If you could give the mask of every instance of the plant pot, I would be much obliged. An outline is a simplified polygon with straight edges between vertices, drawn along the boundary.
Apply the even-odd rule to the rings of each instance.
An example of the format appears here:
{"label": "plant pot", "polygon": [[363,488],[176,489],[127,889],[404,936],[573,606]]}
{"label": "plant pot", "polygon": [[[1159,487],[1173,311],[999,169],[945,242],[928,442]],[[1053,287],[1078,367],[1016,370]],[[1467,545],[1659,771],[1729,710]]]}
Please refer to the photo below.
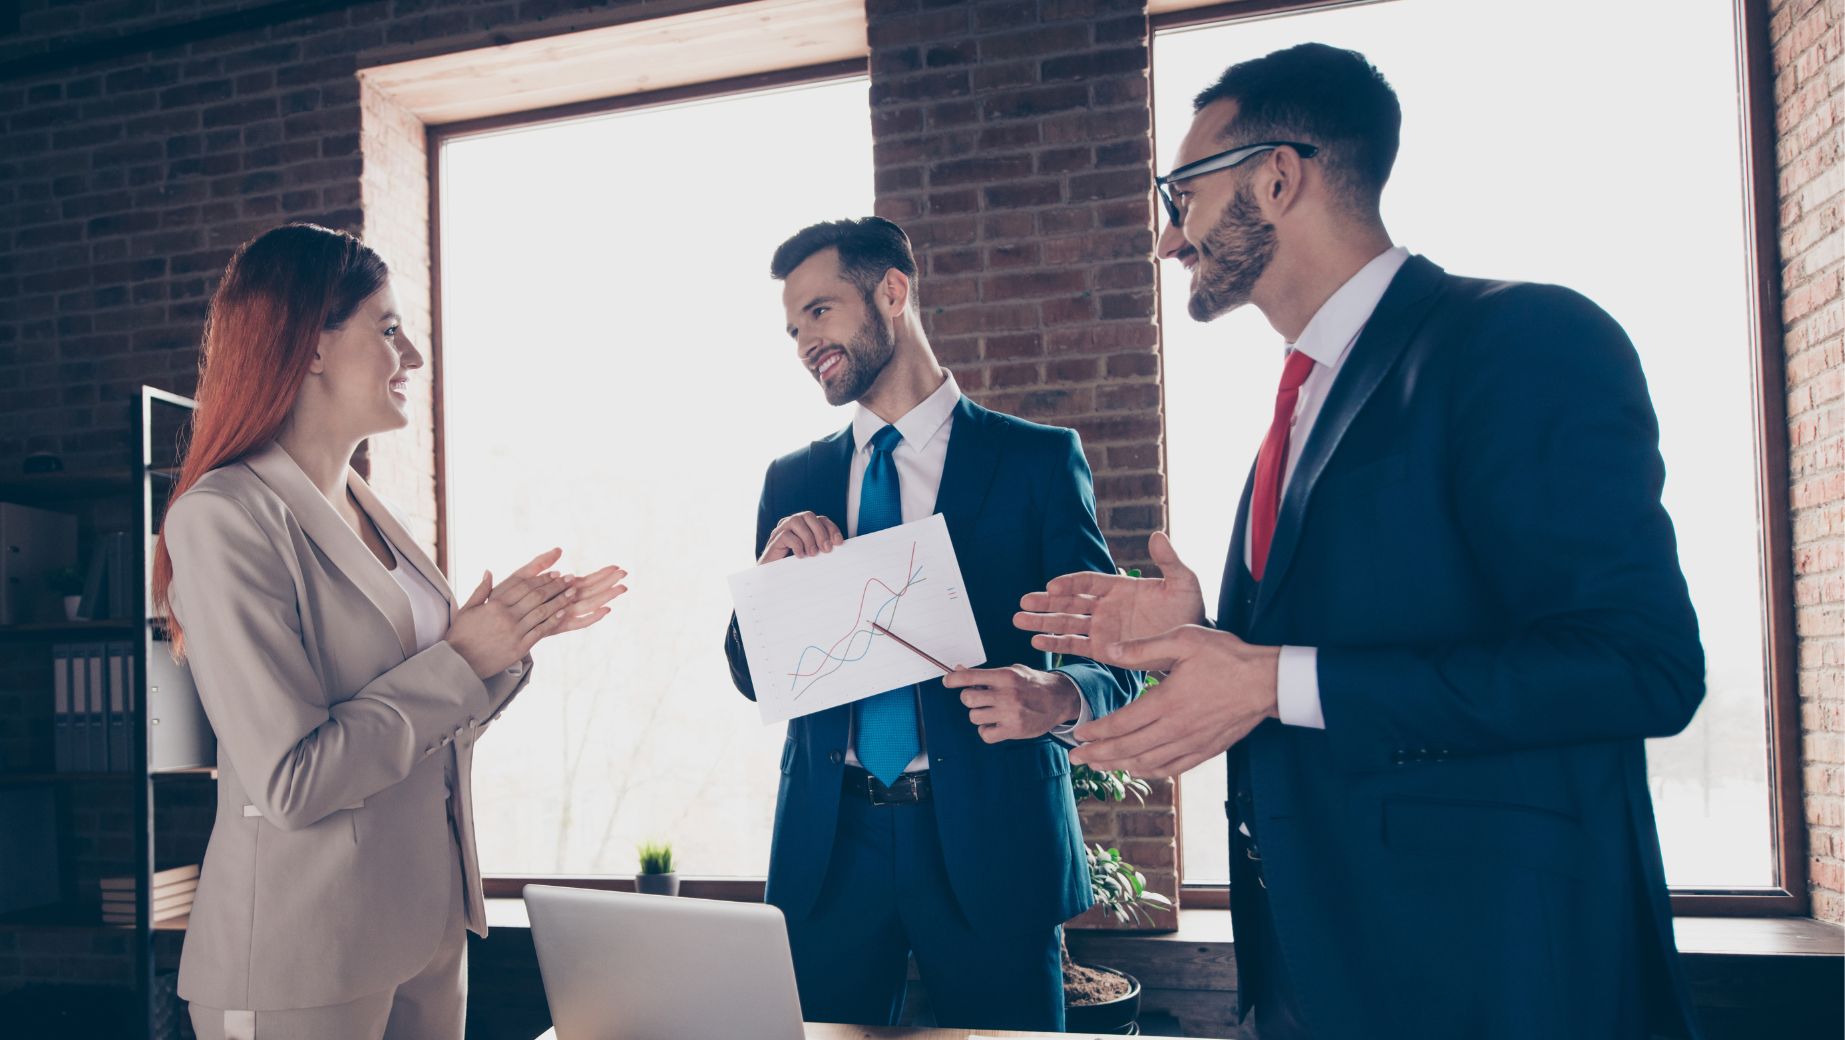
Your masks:
{"label": "plant pot", "polygon": [[678,894],[679,882],[676,872],[660,874],[636,874],[635,879],[635,889],[637,893],[674,896]]}
{"label": "plant pot", "polygon": [[66,621],[77,621],[82,601],[82,595],[78,595],[68,595],[62,598]]}
{"label": "plant pot", "polygon": [[1137,1020],[1142,989],[1138,980],[1124,972],[1097,965],[1084,965],[1092,970],[1122,977],[1130,984],[1130,991],[1125,995],[1103,1003],[1066,1006],[1065,1032],[1112,1035],[1138,1035]]}

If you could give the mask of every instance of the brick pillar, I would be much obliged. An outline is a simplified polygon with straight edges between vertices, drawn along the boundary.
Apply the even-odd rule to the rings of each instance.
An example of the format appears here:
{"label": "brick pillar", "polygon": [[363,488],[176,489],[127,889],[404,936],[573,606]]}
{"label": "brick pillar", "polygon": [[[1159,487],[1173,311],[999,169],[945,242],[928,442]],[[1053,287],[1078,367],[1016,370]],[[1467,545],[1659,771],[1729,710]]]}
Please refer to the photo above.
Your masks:
{"label": "brick pillar", "polygon": [[1845,237],[1845,0],[1775,0],[1770,15],[1778,141],[1784,339],[1795,587],[1802,756],[1812,912],[1819,919],[1845,922],[1845,720],[1845,263],[1841,259]]}
{"label": "brick pillar", "polygon": [[[969,394],[991,408],[1079,430],[1094,473],[1102,526],[1118,565],[1145,567],[1146,536],[1165,525],[1156,311],[1148,61],[1149,31],[1144,2],[1112,0],[1013,0],[946,4],[915,0],[867,0],[877,213],[904,225],[916,245],[925,326],[938,355]],[[1088,840],[1118,848],[1160,891],[1177,898],[1177,851],[1173,783],[1159,780],[1147,806],[1083,808]]]}

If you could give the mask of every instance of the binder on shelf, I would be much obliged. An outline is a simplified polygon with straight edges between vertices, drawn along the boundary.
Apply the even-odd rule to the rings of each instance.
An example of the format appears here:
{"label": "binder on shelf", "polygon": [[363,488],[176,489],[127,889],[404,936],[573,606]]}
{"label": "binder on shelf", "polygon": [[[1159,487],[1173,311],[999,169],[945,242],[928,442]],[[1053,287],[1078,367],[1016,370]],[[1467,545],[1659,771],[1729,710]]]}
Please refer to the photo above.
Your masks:
{"label": "binder on shelf", "polygon": [[77,613],[78,618],[84,620],[130,619],[137,614],[136,594],[140,584],[132,578],[133,560],[129,551],[128,532],[116,531],[97,536],[87,572],[84,591]]}
{"label": "binder on shelf", "polygon": [[132,724],[136,703],[135,663],[131,643],[114,642],[107,645],[109,682],[108,741],[110,770],[114,772],[129,772],[133,769]]}
{"label": "binder on shelf", "polygon": [[125,703],[127,712],[121,720],[122,728],[121,742],[126,754],[123,768],[132,771],[138,768],[145,769],[145,754],[138,737],[140,731],[139,720],[144,698],[142,669],[135,653],[133,644],[124,644],[123,648],[126,683]]}
{"label": "binder on shelf", "polygon": [[88,643],[85,647],[85,662],[87,670],[89,770],[95,772],[107,772],[110,768],[108,756],[108,695],[104,644]]}
{"label": "binder on shelf", "polygon": [[110,618],[119,620],[135,618],[139,613],[137,601],[141,584],[134,576],[135,554],[130,552],[129,531],[111,532],[107,537],[113,550],[111,561],[113,567],[108,598]]}
{"label": "binder on shelf", "polygon": [[52,651],[54,702],[54,738],[53,751],[55,772],[76,772],[75,735],[72,694],[72,651],[68,644],[53,644]]}
{"label": "binder on shelf", "polygon": [[92,770],[88,725],[88,669],[84,643],[68,645],[71,700],[71,772],[87,772]]}
{"label": "binder on shelf", "polygon": [[215,738],[187,666],[174,662],[170,653],[171,644],[149,633],[145,647],[145,667],[147,764],[150,772],[213,766],[216,762]]}
{"label": "binder on shelf", "polygon": [[97,620],[97,610],[102,608],[105,588],[105,579],[108,569],[106,557],[108,546],[106,539],[99,538],[93,547],[86,572],[85,585],[76,614],[79,620]]}

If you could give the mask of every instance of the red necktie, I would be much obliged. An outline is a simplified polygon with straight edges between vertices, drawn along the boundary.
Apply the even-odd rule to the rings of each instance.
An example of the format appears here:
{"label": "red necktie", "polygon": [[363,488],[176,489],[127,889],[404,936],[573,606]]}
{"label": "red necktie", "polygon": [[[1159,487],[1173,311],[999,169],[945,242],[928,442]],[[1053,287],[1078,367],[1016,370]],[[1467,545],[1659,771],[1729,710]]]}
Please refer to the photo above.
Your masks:
{"label": "red necktie", "polygon": [[1314,367],[1314,359],[1297,350],[1289,353],[1284,365],[1271,424],[1258,455],[1250,508],[1251,574],[1257,582],[1262,579],[1271,543],[1276,529],[1291,429],[1301,387]]}

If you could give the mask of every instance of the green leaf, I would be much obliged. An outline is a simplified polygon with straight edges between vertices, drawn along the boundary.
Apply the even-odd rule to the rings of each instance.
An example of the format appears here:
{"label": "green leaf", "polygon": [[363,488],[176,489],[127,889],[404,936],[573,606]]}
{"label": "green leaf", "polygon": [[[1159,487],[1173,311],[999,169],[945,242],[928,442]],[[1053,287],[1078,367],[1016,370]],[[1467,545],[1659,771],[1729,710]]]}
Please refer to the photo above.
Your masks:
{"label": "green leaf", "polygon": [[645,841],[636,846],[640,864],[640,874],[659,874],[672,873],[674,869],[674,857],[671,844],[663,841]]}

